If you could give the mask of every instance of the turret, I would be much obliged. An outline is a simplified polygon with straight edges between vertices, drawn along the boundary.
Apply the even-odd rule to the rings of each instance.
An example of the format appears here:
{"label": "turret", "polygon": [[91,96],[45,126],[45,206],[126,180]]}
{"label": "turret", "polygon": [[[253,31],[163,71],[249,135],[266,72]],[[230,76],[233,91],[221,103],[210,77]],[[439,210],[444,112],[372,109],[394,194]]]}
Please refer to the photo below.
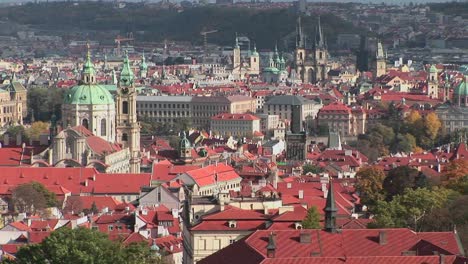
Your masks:
{"label": "turret", "polygon": [[95,84],[96,82],[95,76],[96,72],[93,64],[91,60],[90,47],[88,43],[87,46],[87,53],[85,61],[83,65],[81,80],[82,83],[85,84]]}
{"label": "turret", "polygon": [[377,78],[385,74],[386,74],[386,55],[385,55],[382,43],[379,41],[377,44],[376,59],[376,63],[375,70],[376,68],[375,74],[375,78]]}
{"label": "turret", "polygon": [[333,184],[333,183],[330,179],[328,194],[327,193],[326,207],[324,208],[325,216],[325,230],[328,232],[335,233],[337,232],[336,223],[336,214],[338,210],[336,206],[334,195]]}
{"label": "turret", "polygon": [[142,57],[140,65],[140,78],[146,78],[147,76],[147,71],[148,67],[145,60],[145,55],[143,50]]}

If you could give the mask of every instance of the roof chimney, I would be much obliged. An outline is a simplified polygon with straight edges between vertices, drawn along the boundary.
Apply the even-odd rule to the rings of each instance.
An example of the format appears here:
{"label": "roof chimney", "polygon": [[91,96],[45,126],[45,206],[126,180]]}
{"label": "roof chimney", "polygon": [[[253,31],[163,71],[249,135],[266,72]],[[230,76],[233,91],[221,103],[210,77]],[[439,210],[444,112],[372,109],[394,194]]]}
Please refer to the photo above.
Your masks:
{"label": "roof chimney", "polygon": [[311,242],[311,233],[309,232],[301,232],[300,235],[300,243],[305,243],[310,244]]}
{"label": "roof chimney", "polygon": [[386,245],[387,243],[387,231],[384,230],[380,230],[379,233],[379,244],[382,245]]}
{"label": "roof chimney", "polygon": [[275,257],[276,247],[276,233],[275,235],[272,231],[269,236],[268,244],[266,248],[267,250],[267,258],[273,258]]}
{"label": "roof chimney", "polygon": [[439,257],[439,264],[445,264],[445,255],[444,254],[440,254]]}

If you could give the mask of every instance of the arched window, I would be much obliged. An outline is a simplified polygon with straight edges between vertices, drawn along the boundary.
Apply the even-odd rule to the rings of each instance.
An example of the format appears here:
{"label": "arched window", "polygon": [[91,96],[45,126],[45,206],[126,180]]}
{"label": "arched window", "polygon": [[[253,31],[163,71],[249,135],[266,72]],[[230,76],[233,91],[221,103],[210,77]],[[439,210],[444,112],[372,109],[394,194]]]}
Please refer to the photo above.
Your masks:
{"label": "arched window", "polygon": [[122,133],[122,141],[126,141],[124,142],[128,141],[128,134],[124,133],[123,135]]}
{"label": "arched window", "polygon": [[303,58],[303,53],[301,51],[299,54],[300,60],[304,59]]}
{"label": "arched window", "polygon": [[100,126],[101,132],[101,136],[106,136],[107,134],[107,128],[106,119],[101,119],[101,128]]}
{"label": "arched window", "polygon": [[127,101],[123,101],[122,104],[122,113],[124,114],[128,114],[128,103]]}
{"label": "arched window", "polygon": [[83,119],[82,122],[82,126],[86,128],[87,129],[89,129],[89,126],[88,119]]}
{"label": "arched window", "polygon": [[322,59],[323,57],[323,56],[322,52],[319,52],[319,59]]}

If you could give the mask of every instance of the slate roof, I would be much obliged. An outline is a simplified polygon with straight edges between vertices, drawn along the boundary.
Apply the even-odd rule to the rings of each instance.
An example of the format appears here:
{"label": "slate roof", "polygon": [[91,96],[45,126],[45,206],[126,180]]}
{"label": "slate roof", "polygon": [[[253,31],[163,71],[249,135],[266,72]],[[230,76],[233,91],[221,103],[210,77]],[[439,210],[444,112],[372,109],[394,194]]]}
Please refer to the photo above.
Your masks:
{"label": "slate roof", "polygon": [[307,99],[301,96],[293,95],[276,95],[278,96],[273,96],[268,99],[265,103],[265,105],[294,105],[292,106],[314,103],[316,102]]}

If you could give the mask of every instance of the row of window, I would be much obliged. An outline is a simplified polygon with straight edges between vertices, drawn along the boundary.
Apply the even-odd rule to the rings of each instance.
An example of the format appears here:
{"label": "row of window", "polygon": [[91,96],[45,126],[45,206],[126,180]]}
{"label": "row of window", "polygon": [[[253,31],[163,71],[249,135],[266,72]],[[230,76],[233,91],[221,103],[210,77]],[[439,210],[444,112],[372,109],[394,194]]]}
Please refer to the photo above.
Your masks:
{"label": "row of window", "polygon": [[138,107],[151,108],[167,108],[180,109],[189,108],[189,104],[185,104],[175,103],[171,104],[159,103],[158,104],[154,103],[138,103],[137,105]]}
{"label": "row of window", "polygon": [[161,116],[189,116],[189,112],[179,111],[137,111],[137,114],[140,115]]}

